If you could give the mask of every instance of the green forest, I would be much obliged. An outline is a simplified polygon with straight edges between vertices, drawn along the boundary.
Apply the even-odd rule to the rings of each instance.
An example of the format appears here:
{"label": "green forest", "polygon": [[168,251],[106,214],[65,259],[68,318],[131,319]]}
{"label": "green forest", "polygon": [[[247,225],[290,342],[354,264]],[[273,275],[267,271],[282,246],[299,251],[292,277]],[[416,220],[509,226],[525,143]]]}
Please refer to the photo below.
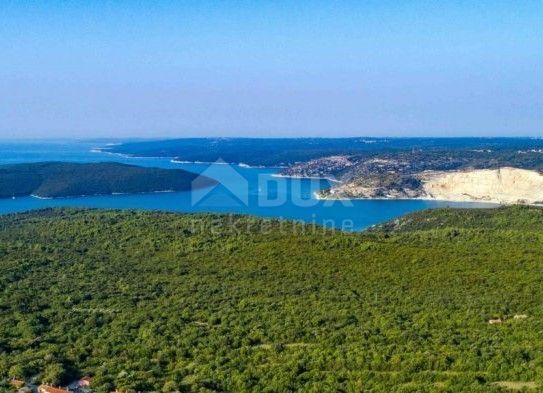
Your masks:
{"label": "green forest", "polygon": [[217,184],[214,180],[194,173],[179,169],[167,169],[143,167],[112,162],[91,163],[45,162],[5,165],[0,165],[0,198],[7,198],[32,195],[38,197],[45,198],[68,197],[86,195],[98,195],[118,193],[135,193],[161,191],[187,191],[194,187],[199,188]]}
{"label": "green forest", "polygon": [[49,209],[0,217],[0,381],[0,390],[12,391],[7,381],[11,378],[61,385],[83,375],[93,375],[92,388],[98,392],[275,392],[464,392],[539,391],[543,388],[543,209],[521,206],[481,210],[433,210],[414,214],[362,233],[344,233],[310,225],[240,216],[192,215],[152,212],[67,209]]}

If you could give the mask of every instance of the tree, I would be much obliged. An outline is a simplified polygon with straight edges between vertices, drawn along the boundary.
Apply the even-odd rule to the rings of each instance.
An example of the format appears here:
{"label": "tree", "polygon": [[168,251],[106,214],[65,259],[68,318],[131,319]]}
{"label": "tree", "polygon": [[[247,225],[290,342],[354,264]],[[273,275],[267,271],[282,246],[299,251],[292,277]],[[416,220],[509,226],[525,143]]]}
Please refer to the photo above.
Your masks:
{"label": "tree", "polygon": [[46,366],[42,377],[42,381],[47,383],[51,385],[57,386],[63,383],[66,375],[66,371],[64,367],[61,363],[55,362],[57,363],[52,363]]}

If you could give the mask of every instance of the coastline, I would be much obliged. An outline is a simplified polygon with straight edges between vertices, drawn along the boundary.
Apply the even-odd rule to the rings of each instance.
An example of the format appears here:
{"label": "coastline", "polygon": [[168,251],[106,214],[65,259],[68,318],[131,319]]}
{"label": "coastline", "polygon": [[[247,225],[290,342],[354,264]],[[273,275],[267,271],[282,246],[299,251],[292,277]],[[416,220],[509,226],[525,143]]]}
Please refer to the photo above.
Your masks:
{"label": "coastline", "polygon": [[299,179],[320,180],[326,180],[335,183],[342,183],[339,180],[327,177],[307,176],[288,175],[278,174],[273,174],[272,177],[282,178]]}
{"label": "coastline", "polygon": [[356,198],[348,198],[344,197],[330,198],[320,196],[318,191],[314,193],[315,199],[323,201],[332,201],[336,200],[341,201],[352,201],[363,200],[372,201],[370,200],[379,201],[411,201],[415,200],[424,201],[447,202],[454,203],[464,203],[487,204],[499,206],[523,205],[526,206],[543,207],[543,203],[511,203],[493,199],[489,200],[467,199],[446,199],[427,197],[399,198],[401,197],[382,197],[362,198],[364,197]]}
{"label": "coastline", "polygon": [[[42,200],[56,200],[69,199],[84,198],[106,196],[136,195],[148,194],[159,193],[168,193],[185,192],[189,192],[192,190],[182,190],[178,191],[169,189],[168,190],[145,191],[124,193],[120,192],[104,193],[92,194],[88,194],[72,195],[64,196],[46,197],[33,194],[23,196],[18,197],[20,198],[29,197]],[[7,198],[1,198],[4,199],[9,199]]]}
{"label": "coastline", "polygon": [[139,156],[122,153],[107,151],[108,147],[96,147],[90,149],[89,152],[94,153],[98,153],[114,155],[129,159],[144,159],[148,158],[151,159],[159,159],[163,158],[166,159],[171,157],[163,157],[143,156]]}
{"label": "coastline", "polygon": [[421,183],[419,187],[415,189],[382,186],[364,187],[360,185],[349,183],[333,188],[315,193],[315,197],[320,200],[338,199],[343,200],[369,199],[382,200],[421,200],[466,203],[482,203],[504,205],[520,205],[543,206],[543,175],[540,171],[506,166],[494,169],[477,169],[454,171],[424,171],[414,175]]}
{"label": "coastline", "polygon": [[[345,201],[368,200],[382,201],[387,200],[391,201],[398,200],[412,200],[441,202],[485,204],[499,206],[522,205],[539,207],[543,207],[543,203],[522,203],[520,197],[518,201],[505,201],[493,198],[488,199],[456,198],[449,199],[436,197],[373,197],[369,198],[363,197],[325,197],[321,196],[319,190],[314,193],[314,198],[318,200],[341,200]],[[129,154],[108,151],[111,147],[108,146],[104,147],[96,147],[91,149],[90,152],[95,153],[103,153],[120,156],[124,158],[145,159],[169,159],[170,163],[181,164],[211,165],[215,164],[222,165],[231,165],[246,169],[269,168],[288,168],[285,166],[253,166],[243,163],[235,163],[222,161],[214,162],[180,160],[175,157],[165,156],[140,156]],[[325,180],[332,183],[341,184],[339,180],[323,176],[312,176],[286,175],[279,173],[273,173],[271,177],[291,179]],[[32,195],[32,197],[43,199],[72,198],[106,195],[125,195],[122,193],[113,193],[109,194],[97,194],[49,198]],[[156,191],[132,193],[126,193],[126,195],[135,194],[141,194],[161,192],[178,192],[171,190],[166,190],[162,191]]]}
{"label": "coastline", "polygon": [[44,197],[33,194],[29,194],[31,195],[27,195],[27,196],[38,199],[43,200],[51,200],[56,198],[52,197]]}
{"label": "coastline", "polygon": [[[243,163],[237,163],[222,161],[209,162],[207,161],[197,161],[179,160],[175,158],[167,157],[152,157],[155,158],[159,158],[170,159],[170,163],[183,164],[187,164],[210,165],[225,165],[236,166],[240,168],[247,169],[273,169],[278,168],[276,169],[287,168],[282,166],[275,166],[255,165],[251,165]],[[145,157],[130,156],[136,158],[147,158]]]}
{"label": "coastline", "polygon": [[179,164],[186,164],[209,165],[215,164],[220,165],[228,165],[235,166],[246,169],[259,169],[287,168],[287,166],[283,166],[279,165],[275,166],[255,165],[251,165],[243,163],[238,163],[222,161],[208,162],[210,161],[195,161],[181,160],[176,157],[170,156],[140,156],[132,154],[121,153],[108,151],[109,147],[95,147],[88,150],[92,153],[100,153],[114,155],[124,158],[131,159],[161,159],[168,160],[172,163]]}

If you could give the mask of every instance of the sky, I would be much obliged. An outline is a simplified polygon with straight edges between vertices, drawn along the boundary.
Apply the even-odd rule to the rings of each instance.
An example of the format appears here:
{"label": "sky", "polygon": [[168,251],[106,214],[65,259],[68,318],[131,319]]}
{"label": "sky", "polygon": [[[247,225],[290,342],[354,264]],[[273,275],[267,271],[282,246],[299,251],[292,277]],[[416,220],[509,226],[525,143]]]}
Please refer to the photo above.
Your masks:
{"label": "sky", "polygon": [[452,1],[362,1],[204,1],[94,1],[2,0],[0,4],[0,138],[84,137],[301,136],[543,136],[543,1],[504,0]]}

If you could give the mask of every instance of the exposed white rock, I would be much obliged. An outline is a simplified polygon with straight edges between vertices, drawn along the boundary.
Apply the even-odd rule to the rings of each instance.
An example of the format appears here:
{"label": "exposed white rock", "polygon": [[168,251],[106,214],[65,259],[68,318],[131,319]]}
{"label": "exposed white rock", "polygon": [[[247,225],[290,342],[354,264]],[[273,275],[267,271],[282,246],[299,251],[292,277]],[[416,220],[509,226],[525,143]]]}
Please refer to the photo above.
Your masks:
{"label": "exposed white rock", "polygon": [[506,167],[498,169],[490,169],[455,171],[428,171],[420,173],[414,176],[421,181],[420,187],[414,188],[402,187],[388,188],[367,182],[354,181],[341,184],[329,190],[319,192],[318,196],[322,199],[425,199],[450,201],[483,202],[505,204],[543,204],[543,174],[537,171]]}
{"label": "exposed white rock", "polygon": [[432,199],[458,201],[476,201],[493,202],[505,204],[512,204],[523,203],[530,204],[543,203],[543,175],[536,171],[507,167],[497,169],[475,170],[456,172],[425,172],[420,175],[423,185],[423,190],[427,197]]}

